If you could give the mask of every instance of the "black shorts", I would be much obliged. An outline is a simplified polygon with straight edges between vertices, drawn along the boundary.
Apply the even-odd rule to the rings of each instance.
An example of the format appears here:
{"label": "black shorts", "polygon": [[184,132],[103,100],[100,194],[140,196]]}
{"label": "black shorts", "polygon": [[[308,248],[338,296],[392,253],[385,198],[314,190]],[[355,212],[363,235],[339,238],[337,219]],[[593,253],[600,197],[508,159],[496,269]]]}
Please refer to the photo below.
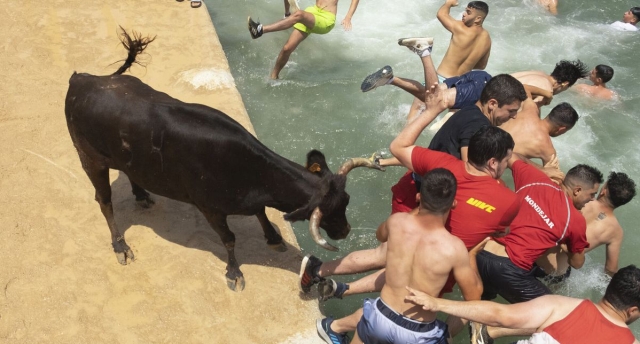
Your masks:
{"label": "black shorts", "polygon": [[491,300],[495,298],[499,295],[510,303],[516,303],[528,301],[544,295],[552,294],[549,288],[534,276],[534,271],[527,271],[515,265],[509,258],[498,256],[486,251],[480,251],[477,256],[477,263],[479,272],[484,285],[483,300]]}
{"label": "black shorts", "polygon": [[564,275],[550,275],[545,272],[542,268],[535,264],[533,265],[532,271],[535,277],[542,280],[546,283],[551,284],[555,284],[563,282],[570,277],[572,268],[569,266],[566,271]]}

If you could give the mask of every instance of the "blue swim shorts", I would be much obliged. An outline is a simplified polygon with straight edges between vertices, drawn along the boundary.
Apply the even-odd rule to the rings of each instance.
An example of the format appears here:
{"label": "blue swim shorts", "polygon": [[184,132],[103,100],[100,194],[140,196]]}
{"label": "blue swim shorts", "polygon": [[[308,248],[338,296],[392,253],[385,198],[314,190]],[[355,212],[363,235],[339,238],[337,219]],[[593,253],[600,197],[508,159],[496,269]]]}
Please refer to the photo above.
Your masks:
{"label": "blue swim shorts", "polygon": [[456,87],[456,101],[452,109],[458,109],[475,104],[480,98],[482,92],[486,84],[492,77],[487,72],[478,70],[479,71],[471,71],[457,77],[447,78],[444,82],[449,88]]}

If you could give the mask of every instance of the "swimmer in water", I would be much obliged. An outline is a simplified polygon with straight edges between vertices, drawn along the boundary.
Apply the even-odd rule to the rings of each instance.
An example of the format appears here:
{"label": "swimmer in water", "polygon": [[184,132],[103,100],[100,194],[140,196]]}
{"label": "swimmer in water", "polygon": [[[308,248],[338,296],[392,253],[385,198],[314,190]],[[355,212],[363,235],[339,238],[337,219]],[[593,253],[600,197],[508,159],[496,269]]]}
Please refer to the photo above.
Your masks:
{"label": "swimmer in water", "polygon": [[629,10],[623,14],[623,21],[617,21],[611,24],[611,28],[612,27],[618,30],[625,31],[638,31],[637,24],[640,20],[640,7],[633,7]]}
{"label": "swimmer in water", "polygon": [[554,15],[557,15],[557,7],[558,1],[556,0],[538,0],[538,3],[545,9],[550,13]]}
{"label": "swimmer in water", "polygon": [[591,72],[589,78],[593,85],[581,84],[575,85],[576,90],[588,96],[606,100],[616,99],[617,95],[615,92],[606,87],[606,83],[611,80],[614,74],[614,71],[612,67],[605,65],[597,65]]}

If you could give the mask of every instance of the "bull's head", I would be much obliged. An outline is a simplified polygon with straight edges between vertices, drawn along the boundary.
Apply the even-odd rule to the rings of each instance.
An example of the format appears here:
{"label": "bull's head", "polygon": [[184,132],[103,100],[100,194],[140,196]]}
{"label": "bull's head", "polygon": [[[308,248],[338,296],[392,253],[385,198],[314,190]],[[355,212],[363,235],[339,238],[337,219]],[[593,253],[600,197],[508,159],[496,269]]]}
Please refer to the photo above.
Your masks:
{"label": "bull's head", "polygon": [[328,168],[324,155],[315,149],[307,153],[307,161],[306,168],[311,172],[321,177],[320,187],[306,206],[298,209],[291,213],[285,215],[285,219],[292,222],[306,219],[310,220],[309,230],[314,241],[320,246],[328,250],[337,252],[338,248],[328,243],[320,234],[319,227],[322,227],[330,238],[336,240],[345,238],[350,233],[350,226],[346,217],[346,210],[350,197],[346,190],[346,176],[354,167],[366,167],[384,171],[373,155],[370,159],[360,158],[353,158],[346,161],[340,168],[337,174],[333,174]]}

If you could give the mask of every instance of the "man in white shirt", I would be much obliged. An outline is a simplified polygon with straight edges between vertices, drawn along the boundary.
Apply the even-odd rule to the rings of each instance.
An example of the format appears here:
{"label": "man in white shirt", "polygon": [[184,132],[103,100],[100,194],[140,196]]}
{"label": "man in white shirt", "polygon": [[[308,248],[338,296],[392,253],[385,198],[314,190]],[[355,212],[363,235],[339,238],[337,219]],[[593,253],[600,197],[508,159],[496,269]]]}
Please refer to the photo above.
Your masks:
{"label": "man in white shirt", "polygon": [[617,21],[611,24],[612,27],[618,30],[625,31],[638,31],[636,25],[640,20],[640,7],[632,7],[631,9],[623,14],[623,21]]}

